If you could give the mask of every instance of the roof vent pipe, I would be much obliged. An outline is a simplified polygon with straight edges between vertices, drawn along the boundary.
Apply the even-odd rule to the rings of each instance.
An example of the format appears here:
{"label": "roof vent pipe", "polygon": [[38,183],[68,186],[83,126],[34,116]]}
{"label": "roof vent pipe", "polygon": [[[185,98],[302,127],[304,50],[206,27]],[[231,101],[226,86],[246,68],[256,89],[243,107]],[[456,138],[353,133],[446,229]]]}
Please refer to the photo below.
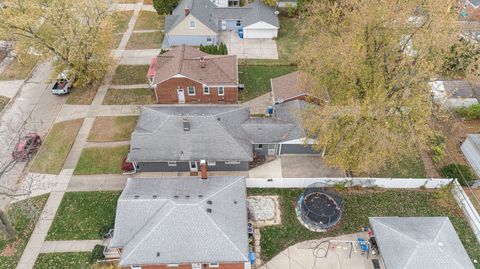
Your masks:
{"label": "roof vent pipe", "polygon": [[183,127],[184,131],[190,131],[190,124],[188,119],[183,119]]}

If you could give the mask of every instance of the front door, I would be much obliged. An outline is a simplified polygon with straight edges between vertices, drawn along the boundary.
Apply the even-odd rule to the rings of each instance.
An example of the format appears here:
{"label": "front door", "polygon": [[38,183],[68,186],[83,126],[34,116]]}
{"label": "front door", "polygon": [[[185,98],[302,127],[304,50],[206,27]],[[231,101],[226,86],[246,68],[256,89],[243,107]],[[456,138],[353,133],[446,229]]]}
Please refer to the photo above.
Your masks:
{"label": "front door", "polygon": [[227,28],[227,24],[226,20],[222,20],[221,23],[221,28],[222,30],[226,30]]}
{"label": "front door", "polygon": [[183,104],[185,103],[185,96],[184,89],[177,89],[178,101],[178,103]]}
{"label": "front door", "polygon": [[198,168],[197,163],[196,161],[190,161],[189,164],[191,173],[192,172],[198,172]]}
{"label": "front door", "polygon": [[276,155],[276,144],[269,144],[268,147],[268,156],[272,156]]}

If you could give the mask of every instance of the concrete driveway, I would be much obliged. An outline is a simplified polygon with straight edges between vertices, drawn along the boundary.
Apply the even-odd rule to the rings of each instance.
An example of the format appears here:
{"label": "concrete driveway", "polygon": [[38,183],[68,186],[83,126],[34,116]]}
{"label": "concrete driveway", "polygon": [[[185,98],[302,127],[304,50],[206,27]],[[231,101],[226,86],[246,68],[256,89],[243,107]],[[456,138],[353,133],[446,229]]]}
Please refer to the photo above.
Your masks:
{"label": "concrete driveway", "polygon": [[281,164],[282,174],[284,178],[300,178],[323,177],[344,177],[343,173],[337,169],[326,165],[322,157],[318,156],[307,156],[292,155],[288,156],[281,156]]}
{"label": "concrete driveway", "polygon": [[238,58],[243,59],[278,59],[278,53],[277,48],[276,41],[271,39],[241,39],[236,32],[232,31],[224,31],[219,33],[219,41],[225,43],[228,49],[229,55],[237,55]]}
{"label": "concrete driveway", "polygon": [[[384,268],[381,258],[376,255],[369,255],[368,259],[366,255],[360,252],[358,243],[354,243],[353,249],[348,241],[355,242],[359,236],[364,239],[368,238],[367,233],[357,233],[355,234],[345,235],[329,239],[319,240],[305,241],[289,247],[280,253],[267,263],[260,267],[260,269],[286,268],[295,269],[315,268],[316,269],[342,269],[346,268],[353,269],[366,269],[373,268],[372,259],[377,259],[380,263],[381,268]],[[327,244],[330,240],[330,245]],[[328,246],[330,246],[327,253]],[[321,244],[321,242],[326,242]]]}

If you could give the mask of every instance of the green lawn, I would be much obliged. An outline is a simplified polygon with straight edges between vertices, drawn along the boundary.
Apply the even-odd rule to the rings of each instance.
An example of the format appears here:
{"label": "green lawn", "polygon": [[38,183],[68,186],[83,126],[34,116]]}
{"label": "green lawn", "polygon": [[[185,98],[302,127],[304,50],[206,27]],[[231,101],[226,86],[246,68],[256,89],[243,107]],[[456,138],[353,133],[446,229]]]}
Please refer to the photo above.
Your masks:
{"label": "green lawn", "polygon": [[10,99],[10,98],[4,96],[0,96],[0,113],[1,113],[8,103]]}
{"label": "green lawn", "polygon": [[111,83],[113,85],[122,85],[143,84],[147,84],[148,82],[147,77],[147,73],[150,65],[119,65],[115,71],[115,73]]}
{"label": "green lawn", "polygon": [[23,80],[27,78],[27,77],[35,66],[37,62],[37,60],[33,57],[30,59],[26,59],[21,62],[17,60],[12,63],[6,67],[2,73],[0,73],[0,80]]}
{"label": "green lawn", "polygon": [[34,205],[39,214],[43,208],[48,198],[48,195],[43,195],[31,199],[32,203],[25,201],[17,202],[12,204],[7,211],[10,220],[17,233],[17,239],[13,241],[7,241],[0,233],[0,268],[15,268],[24,250],[36,223],[37,219],[32,217],[27,208],[30,205]]}
{"label": "green lawn", "polygon": [[90,240],[101,239],[101,231],[108,231],[109,228],[113,228],[117,201],[120,194],[119,192],[67,192],[64,196],[48,233],[46,240]]}
{"label": "green lawn", "polygon": [[245,89],[239,93],[239,100],[244,102],[255,98],[271,91],[271,84],[270,79],[284,75],[292,72],[296,70],[296,67],[288,65],[284,66],[272,66],[250,65],[239,66],[239,77],[240,83],[245,84]]}
{"label": "green lawn", "polygon": [[151,89],[145,88],[140,88],[138,89],[109,89],[103,101],[103,105],[136,105],[155,104],[156,102],[155,92]]}
{"label": "green lawn", "polygon": [[48,134],[34,160],[30,170],[32,172],[52,174],[58,174],[62,168],[65,160],[76,138],[78,132],[83,122],[83,119],[76,119],[78,120],[65,121],[54,125]]}
{"label": "green lawn", "polygon": [[127,50],[146,49],[158,49],[161,47],[163,40],[163,32],[147,32],[145,33],[132,33],[132,34],[127,44],[126,48]]}
{"label": "green lawn", "polygon": [[158,15],[157,12],[148,11],[142,10],[140,13],[135,25],[134,30],[163,30],[164,20],[164,16],[162,15]]}
{"label": "green lawn", "polygon": [[92,102],[95,96],[100,85],[100,82],[96,82],[82,87],[74,87],[70,93],[68,95],[66,102],[66,104],[81,105],[90,105]]}
{"label": "green lawn", "polygon": [[129,150],[129,146],[122,146],[118,147],[101,147],[83,148],[80,158],[74,171],[74,175],[108,174],[118,174],[122,173],[121,169],[121,165],[122,161],[127,155]]}
{"label": "green lawn", "polygon": [[137,122],[138,116],[105,116],[101,117],[96,118],[88,137],[87,141],[92,142],[100,142],[123,141],[128,141],[135,127]]}
{"label": "green lawn", "polygon": [[375,175],[367,175],[370,176],[376,177],[399,178],[425,178],[427,177],[424,165],[420,157],[416,158],[400,158],[395,165],[388,165]]}
{"label": "green lawn", "polygon": [[35,269],[57,269],[76,268],[80,269],[95,268],[90,260],[91,252],[74,252],[72,253],[44,253],[39,255],[35,264]]}
{"label": "green lawn", "polygon": [[400,190],[378,191],[364,189],[343,191],[345,210],[339,226],[325,233],[318,233],[312,232],[302,226],[297,220],[294,207],[302,190],[298,189],[248,189],[249,195],[279,195],[281,200],[282,225],[261,228],[261,247],[263,259],[267,261],[289,246],[302,241],[358,232],[361,227],[369,226],[368,216],[448,216],[456,230],[471,259],[480,259],[480,245],[477,241],[461,210],[457,205],[449,189],[445,189],[433,191]]}
{"label": "green lawn", "polygon": [[128,24],[133,14],[133,11],[117,11],[119,12],[115,12],[112,14],[113,20],[113,33],[123,33],[127,30],[128,26]]}

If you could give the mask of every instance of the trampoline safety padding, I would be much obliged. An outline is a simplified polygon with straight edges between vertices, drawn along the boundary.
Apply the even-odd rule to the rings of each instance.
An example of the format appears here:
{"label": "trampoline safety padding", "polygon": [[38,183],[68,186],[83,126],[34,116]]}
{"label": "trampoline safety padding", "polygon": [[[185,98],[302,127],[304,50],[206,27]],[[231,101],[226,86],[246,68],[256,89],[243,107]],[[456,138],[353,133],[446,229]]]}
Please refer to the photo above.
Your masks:
{"label": "trampoline safety padding", "polygon": [[319,232],[323,232],[336,225],[339,221],[343,212],[343,198],[337,193],[327,190],[324,184],[320,183],[314,183],[306,188],[299,198],[297,203],[296,210],[297,217],[304,226],[310,230]]}

